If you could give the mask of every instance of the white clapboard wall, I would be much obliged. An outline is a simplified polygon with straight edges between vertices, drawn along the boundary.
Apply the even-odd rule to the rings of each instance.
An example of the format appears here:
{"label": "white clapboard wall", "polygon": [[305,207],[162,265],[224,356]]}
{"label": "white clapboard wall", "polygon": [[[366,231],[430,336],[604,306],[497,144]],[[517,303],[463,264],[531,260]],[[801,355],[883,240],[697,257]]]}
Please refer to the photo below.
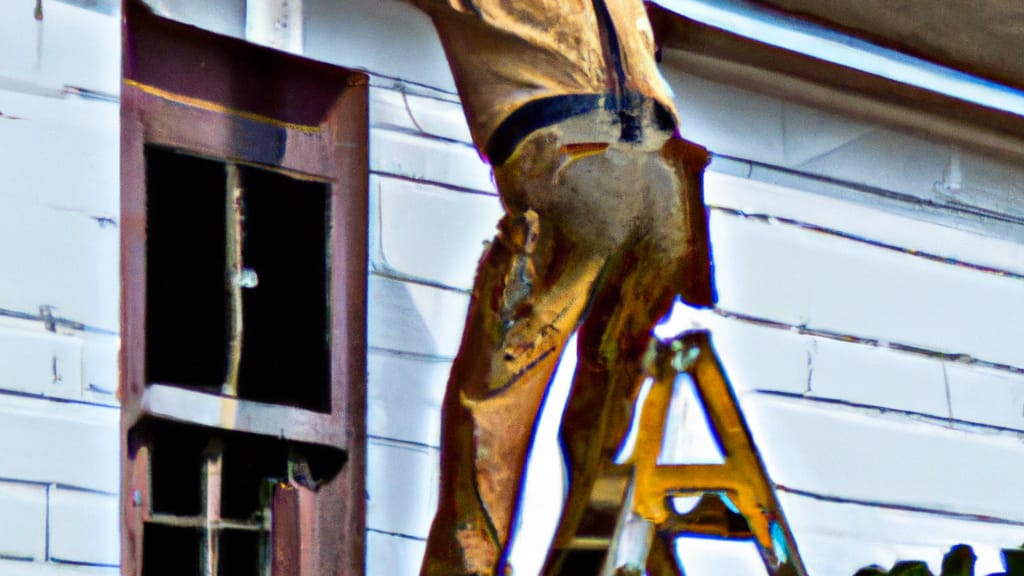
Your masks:
{"label": "white clapboard wall", "polygon": [[0,1],[0,574],[7,576],[115,576],[119,555],[117,490],[119,482],[118,413],[114,393],[117,386],[119,205],[118,148],[119,21],[106,0],[101,0],[92,11],[61,2],[43,1],[43,20],[34,19],[34,2]]}
{"label": "white clapboard wall", "polygon": [[[680,316],[709,328],[743,405],[812,575],[848,576],[867,563],[889,564],[898,558],[924,558],[936,569],[943,550],[960,540],[975,544],[983,563],[978,572],[997,571],[996,548],[1024,543],[1024,511],[1017,480],[1024,475],[1024,205],[1018,169],[949,146],[666,69],[683,113],[683,133],[716,153],[706,182],[719,300],[716,311]],[[117,103],[57,93],[65,86],[117,94],[119,28],[116,13],[45,0],[42,24],[19,2],[0,2],[0,289],[0,575],[110,575],[116,574],[118,446],[115,402],[118,286]],[[367,570],[372,576],[416,574],[435,502],[440,404],[452,359],[456,353],[477,260],[502,211],[488,168],[474,151],[439,43],[427,18],[398,0],[303,0],[303,55],[371,72],[371,161]],[[163,15],[225,34],[245,37],[244,1],[151,0]],[[686,544],[694,559],[710,551]]]}

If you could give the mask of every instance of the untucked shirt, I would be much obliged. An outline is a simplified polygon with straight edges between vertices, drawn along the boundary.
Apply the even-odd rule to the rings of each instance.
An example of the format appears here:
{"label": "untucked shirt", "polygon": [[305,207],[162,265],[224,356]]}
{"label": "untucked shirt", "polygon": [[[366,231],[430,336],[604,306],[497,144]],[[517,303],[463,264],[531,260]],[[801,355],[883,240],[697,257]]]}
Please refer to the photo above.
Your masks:
{"label": "untucked shirt", "polygon": [[641,0],[412,0],[431,16],[440,34],[465,110],[475,145],[484,150],[498,126],[514,112],[530,102],[556,96],[577,95],[608,95],[628,101],[638,95],[659,102],[675,121],[676,114],[670,88],[657,70],[653,33]]}

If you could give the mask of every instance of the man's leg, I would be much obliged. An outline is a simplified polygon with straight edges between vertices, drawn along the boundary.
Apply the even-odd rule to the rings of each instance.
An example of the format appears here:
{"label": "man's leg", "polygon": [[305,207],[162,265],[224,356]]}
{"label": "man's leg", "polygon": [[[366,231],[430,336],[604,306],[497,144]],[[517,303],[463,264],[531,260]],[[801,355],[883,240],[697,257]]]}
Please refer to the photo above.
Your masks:
{"label": "man's leg", "polygon": [[481,262],[460,351],[452,370],[443,408],[441,482],[438,509],[429,537],[422,574],[433,576],[452,576],[464,574],[492,574],[508,540],[535,420],[548,385],[565,343],[577,325],[605,258],[578,250],[562,236],[556,225],[541,220],[534,211],[504,218],[501,232]]}
{"label": "man's leg", "polygon": [[557,566],[561,549],[568,545],[586,508],[594,481],[602,468],[614,458],[630,425],[635,400],[643,377],[643,360],[655,325],[670,309],[676,295],[682,292],[705,296],[710,304],[711,291],[705,240],[706,220],[700,195],[701,175],[706,159],[704,150],[680,141],[671,141],[666,147],[667,163],[656,154],[649,155],[642,163],[636,182],[643,188],[645,203],[636,241],[630,250],[618,257],[615,271],[609,274],[589,313],[579,337],[579,363],[560,431],[569,469],[569,493],[546,569],[550,574]]}
{"label": "man's leg", "polygon": [[557,562],[557,550],[568,545],[588,504],[593,483],[604,467],[613,461],[631,421],[635,399],[643,379],[643,357],[651,337],[651,328],[670,308],[677,289],[669,279],[673,275],[669,266],[659,267],[639,264],[647,250],[639,248],[627,254],[622,264],[624,280],[604,286],[578,338],[578,365],[561,425],[560,434],[568,468],[569,491],[553,547],[553,555],[548,562],[549,571]]}
{"label": "man's leg", "polygon": [[[635,224],[640,221],[645,199],[634,186],[643,168],[623,162],[624,156],[611,153],[576,157],[560,143],[560,131],[556,128],[531,134],[507,165],[494,172],[510,216],[503,220],[501,233],[480,264],[461,348],[452,370],[442,414],[442,468],[439,507],[428,541],[423,573],[428,575],[491,574],[508,540],[537,413],[564,346],[590,304],[607,271],[608,262],[634,234]],[[598,305],[604,318],[613,302]],[[666,273],[653,267],[640,277]],[[648,211],[663,214],[665,207],[647,206]],[[626,323],[638,321],[621,315],[618,319]]]}

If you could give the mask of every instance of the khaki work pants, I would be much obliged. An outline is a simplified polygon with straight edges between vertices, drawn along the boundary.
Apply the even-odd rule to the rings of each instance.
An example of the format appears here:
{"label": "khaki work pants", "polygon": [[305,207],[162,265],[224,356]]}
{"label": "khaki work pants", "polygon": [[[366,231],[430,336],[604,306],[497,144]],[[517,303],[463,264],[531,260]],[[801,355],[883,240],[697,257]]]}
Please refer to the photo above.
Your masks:
{"label": "khaki work pants", "polygon": [[536,130],[494,174],[507,212],[499,225],[499,232],[480,262],[461,347],[451,373],[442,414],[442,463],[438,509],[428,540],[422,575],[437,576],[509,574],[503,560],[518,507],[524,469],[538,413],[566,342],[578,328],[579,361],[560,433],[568,462],[570,490],[554,546],[571,536],[586,504],[599,464],[612,459],[629,423],[642,372],[642,361],[654,324],[666,314],[678,293],[699,304],[711,303],[705,215],[699,181],[707,157],[704,150],[663,132],[638,144],[620,143],[595,127],[609,124],[606,118],[581,117],[573,121]]}

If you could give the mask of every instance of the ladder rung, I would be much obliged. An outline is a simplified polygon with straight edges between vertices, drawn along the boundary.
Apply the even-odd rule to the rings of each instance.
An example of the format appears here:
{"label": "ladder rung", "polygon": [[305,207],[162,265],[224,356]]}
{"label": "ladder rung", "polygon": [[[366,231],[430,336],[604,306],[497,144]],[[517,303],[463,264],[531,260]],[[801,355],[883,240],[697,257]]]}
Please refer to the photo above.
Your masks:
{"label": "ladder rung", "polygon": [[611,539],[604,537],[574,537],[567,548],[575,550],[604,550],[608,549],[611,543]]}
{"label": "ladder rung", "polygon": [[596,478],[591,494],[590,507],[597,508],[617,509],[621,507],[622,503],[622,499],[630,476],[624,475],[607,475]]}

